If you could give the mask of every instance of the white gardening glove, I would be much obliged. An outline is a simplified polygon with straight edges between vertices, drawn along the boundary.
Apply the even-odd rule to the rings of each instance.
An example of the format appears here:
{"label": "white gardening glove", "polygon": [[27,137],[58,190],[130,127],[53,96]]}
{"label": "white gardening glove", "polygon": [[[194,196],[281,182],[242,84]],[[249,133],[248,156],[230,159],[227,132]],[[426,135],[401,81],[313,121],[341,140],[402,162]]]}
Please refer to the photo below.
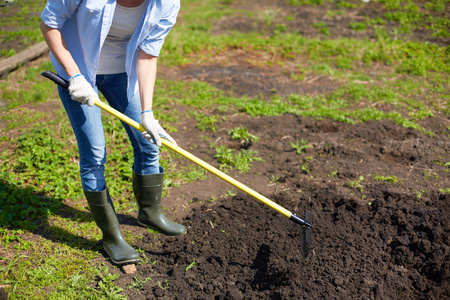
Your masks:
{"label": "white gardening glove", "polygon": [[159,148],[161,145],[161,141],[160,136],[163,137],[176,145],[177,145],[176,141],[162,128],[158,121],[154,119],[153,111],[149,110],[142,113],[142,124],[147,131],[145,131],[142,133],[145,139],[149,140],[151,143],[156,144]]}
{"label": "white gardening glove", "polygon": [[94,101],[96,94],[94,90],[91,85],[90,85],[82,74],[80,74],[73,77],[69,78],[69,87],[68,89],[72,99],[81,103],[82,104],[86,104],[90,107],[94,105]]}

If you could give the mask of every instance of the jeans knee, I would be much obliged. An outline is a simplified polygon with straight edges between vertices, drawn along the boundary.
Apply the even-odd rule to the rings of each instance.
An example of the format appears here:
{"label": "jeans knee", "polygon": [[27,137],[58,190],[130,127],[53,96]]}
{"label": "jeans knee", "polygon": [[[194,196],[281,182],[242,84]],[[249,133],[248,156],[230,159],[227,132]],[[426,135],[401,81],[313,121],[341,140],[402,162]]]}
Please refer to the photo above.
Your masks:
{"label": "jeans knee", "polygon": [[96,165],[88,165],[80,166],[80,173],[83,189],[87,191],[103,191],[106,186],[104,174],[105,169],[104,164],[98,164]]}
{"label": "jeans knee", "polygon": [[159,148],[147,141],[147,143],[141,145],[138,149],[134,149],[134,170],[139,174],[144,174],[142,175],[159,173]]}

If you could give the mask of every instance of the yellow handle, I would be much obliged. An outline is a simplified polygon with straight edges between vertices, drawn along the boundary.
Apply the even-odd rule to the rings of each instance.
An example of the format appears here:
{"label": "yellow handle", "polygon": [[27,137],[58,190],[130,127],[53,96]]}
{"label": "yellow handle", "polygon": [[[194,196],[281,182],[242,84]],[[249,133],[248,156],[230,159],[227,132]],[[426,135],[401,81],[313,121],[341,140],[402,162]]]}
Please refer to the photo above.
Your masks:
{"label": "yellow handle", "polygon": [[[284,208],[258,193],[234,179],[208,164],[174,144],[164,139],[160,139],[162,144],[198,165],[210,172],[241,190],[287,217],[294,222],[308,228],[312,228],[310,222],[302,219]],[[108,112],[122,121],[127,124],[142,132],[146,130],[142,125],[121,113],[104,103],[97,97],[93,100],[95,105]],[[48,71],[41,73],[44,77],[49,78],[57,84],[67,89],[69,86],[69,82],[58,75]]]}
{"label": "yellow handle", "polygon": [[[186,158],[208,171],[227,182],[251,196],[275,210],[289,218],[293,215],[291,212],[267,198],[243,184],[241,183],[200,159],[176,145],[164,139],[161,139],[161,144],[165,146]],[[142,132],[146,130],[142,125],[130,118],[119,112],[103,102],[96,98],[94,104],[109,113],[118,118],[125,123],[129,125]]]}

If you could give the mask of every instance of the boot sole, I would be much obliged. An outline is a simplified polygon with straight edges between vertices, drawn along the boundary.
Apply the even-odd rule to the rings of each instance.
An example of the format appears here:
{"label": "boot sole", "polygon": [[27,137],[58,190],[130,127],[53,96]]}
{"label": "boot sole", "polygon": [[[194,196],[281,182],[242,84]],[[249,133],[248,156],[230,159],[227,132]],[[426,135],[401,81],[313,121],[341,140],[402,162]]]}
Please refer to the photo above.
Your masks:
{"label": "boot sole", "polygon": [[120,261],[120,262],[113,259],[111,255],[108,251],[104,245],[103,247],[104,249],[107,253],[109,257],[114,264],[119,266],[129,264],[134,264],[140,262],[140,259],[132,259],[124,261]]}
{"label": "boot sole", "polygon": [[148,228],[150,228],[159,232],[167,236],[178,236],[182,235],[186,233],[186,230],[182,233],[175,234],[171,233],[167,233],[162,231],[157,228],[153,227],[154,226],[148,225],[143,223],[138,220],[137,219],[137,223],[143,227]]}

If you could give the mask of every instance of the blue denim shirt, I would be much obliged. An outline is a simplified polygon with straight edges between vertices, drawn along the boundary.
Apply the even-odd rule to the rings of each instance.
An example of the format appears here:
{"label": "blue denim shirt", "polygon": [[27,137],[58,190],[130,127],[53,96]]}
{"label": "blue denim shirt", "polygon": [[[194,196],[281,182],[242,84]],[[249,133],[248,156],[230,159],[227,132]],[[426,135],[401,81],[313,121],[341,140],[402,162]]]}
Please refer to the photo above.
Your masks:
{"label": "blue denim shirt", "polygon": [[[41,14],[41,18],[48,27],[60,29],[69,50],[83,75],[94,87],[100,52],[102,46],[110,29],[116,5],[116,0],[48,0],[47,4]],[[138,92],[137,63],[137,55],[140,48],[146,53],[158,57],[165,38],[175,23],[180,7],[180,0],[148,0],[145,13],[130,40],[127,48],[126,63],[126,70],[128,77],[128,99]],[[68,76],[52,54],[51,59],[57,73],[67,80]]]}

